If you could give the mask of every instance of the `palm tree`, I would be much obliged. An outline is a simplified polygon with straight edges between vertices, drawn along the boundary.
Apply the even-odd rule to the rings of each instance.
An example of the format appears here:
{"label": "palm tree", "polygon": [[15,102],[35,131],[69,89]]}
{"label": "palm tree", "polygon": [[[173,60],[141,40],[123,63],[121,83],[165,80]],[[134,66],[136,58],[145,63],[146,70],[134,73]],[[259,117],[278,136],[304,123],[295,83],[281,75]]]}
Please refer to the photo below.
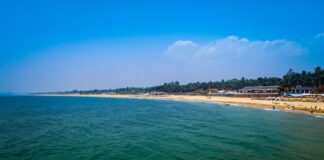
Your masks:
{"label": "palm tree", "polygon": [[321,73],[322,71],[320,66],[317,66],[314,70],[313,79],[313,83],[317,93],[320,92],[321,86],[322,86],[321,81]]}

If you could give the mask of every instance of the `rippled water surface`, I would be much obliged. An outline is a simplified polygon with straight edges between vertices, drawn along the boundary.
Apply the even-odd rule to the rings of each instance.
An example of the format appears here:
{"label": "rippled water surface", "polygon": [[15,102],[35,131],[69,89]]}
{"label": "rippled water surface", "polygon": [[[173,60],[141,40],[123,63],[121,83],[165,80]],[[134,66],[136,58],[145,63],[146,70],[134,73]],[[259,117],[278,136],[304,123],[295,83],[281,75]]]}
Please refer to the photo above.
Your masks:
{"label": "rippled water surface", "polygon": [[222,105],[199,103],[152,100],[74,97],[62,97],[2,96],[0,100],[0,159],[7,160],[13,159],[54,160],[110,159],[115,160],[129,159],[133,160],[148,159],[146,160],[173,159],[182,160],[195,159],[297,159],[324,160],[324,118],[301,114],[269,111],[244,107],[227,107]]}

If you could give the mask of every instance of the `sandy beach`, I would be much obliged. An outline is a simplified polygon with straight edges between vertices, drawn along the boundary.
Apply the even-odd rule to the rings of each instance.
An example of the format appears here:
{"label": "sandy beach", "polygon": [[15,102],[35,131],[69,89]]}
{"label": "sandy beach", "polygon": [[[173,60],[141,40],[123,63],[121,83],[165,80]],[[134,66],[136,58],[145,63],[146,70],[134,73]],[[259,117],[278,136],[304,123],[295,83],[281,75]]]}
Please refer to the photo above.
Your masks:
{"label": "sandy beach", "polygon": [[56,96],[73,96],[96,97],[100,97],[123,98],[129,98],[152,99],[170,100],[189,101],[201,102],[214,103],[220,103],[232,105],[237,105],[237,104],[249,107],[268,108],[272,109],[273,105],[274,107],[279,110],[297,112],[310,113],[310,109],[317,107],[316,111],[313,113],[320,114],[324,114],[324,102],[309,102],[287,101],[282,101],[260,100],[255,100],[250,98],[236,97],[211,96],[206,96],[198,95],[200,96],[184,95],[134,95],[112,94],[91,94],[87,95],[71,94],[66,95],[53,95]]}

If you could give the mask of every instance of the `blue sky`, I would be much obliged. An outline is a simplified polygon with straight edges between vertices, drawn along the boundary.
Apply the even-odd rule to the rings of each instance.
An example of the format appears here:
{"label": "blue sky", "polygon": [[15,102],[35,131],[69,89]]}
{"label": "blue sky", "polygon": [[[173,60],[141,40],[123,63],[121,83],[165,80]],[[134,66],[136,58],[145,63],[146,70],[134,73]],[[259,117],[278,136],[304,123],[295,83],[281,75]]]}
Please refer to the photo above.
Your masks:
{"label": "blue sky", "polygon": [[167,1],[80,1],[25,1],[5,0],[0,2],[0,92],[18,92],[55,91],[77,89],[113,88],[131,86],[145,86],[156,85],[164,82],[177,80],[183,83],[195,81],[211,81],[243,77],[252,78],[260,76],[282,76],[290,68],[299,71],[304,69],[311,70],[316,66],[324,66],[324,1],[224,1],[208,1],[204,0],[194,1]]}

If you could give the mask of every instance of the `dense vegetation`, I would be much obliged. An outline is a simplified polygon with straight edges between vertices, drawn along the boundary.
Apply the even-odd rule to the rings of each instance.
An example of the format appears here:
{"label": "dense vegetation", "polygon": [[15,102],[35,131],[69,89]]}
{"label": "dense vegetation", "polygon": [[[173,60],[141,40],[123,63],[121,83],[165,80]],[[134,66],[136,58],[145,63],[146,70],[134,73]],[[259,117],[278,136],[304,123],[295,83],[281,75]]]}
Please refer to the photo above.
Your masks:
{"label": "dense vegetation", "polygon": [[318,93],[320,92],[324,92],[324,67],[323,69],[320,67],[316,67],[314,70],[314,72],[310,72],[302,71],[301,73],[295,72],[291,69],[289,70],[287,74],[284,75],[282,81],[281,86],[284,91],[287,91],[294,87],[298,85],[303,86],[313,87],[314,88],[314,92]]}
{"label": "dense vegetation", "polygon": [[226,80],[211,82],[198,82],[181,85],[178,81],[166,83],[162,85],[150,87],[143,88],[139,87],[130,87],[114,89],[95,90],[83,91],[76,91],[78,90],[63,92],[64,93],[69,93],[92,94],[109,93],[130,94],[143,93],[156,91],[160,92],[175,93],[205,93],[210,88],[214,88],[226,90],[237,90],[244,87],[249,86],[266,86],[277,85],[281,86],[281,91],[288,91],[292,88],[298,86],[310,87],[314,88],[314,93],[320,93],[324,92],[324,68],[316,67],[313,72],[302,71],[301,73],[295,72],[291,69],[281,78],[273,77],[262,77],[255,79],[245,79],[244,77],[240,79],[236,79]]}

